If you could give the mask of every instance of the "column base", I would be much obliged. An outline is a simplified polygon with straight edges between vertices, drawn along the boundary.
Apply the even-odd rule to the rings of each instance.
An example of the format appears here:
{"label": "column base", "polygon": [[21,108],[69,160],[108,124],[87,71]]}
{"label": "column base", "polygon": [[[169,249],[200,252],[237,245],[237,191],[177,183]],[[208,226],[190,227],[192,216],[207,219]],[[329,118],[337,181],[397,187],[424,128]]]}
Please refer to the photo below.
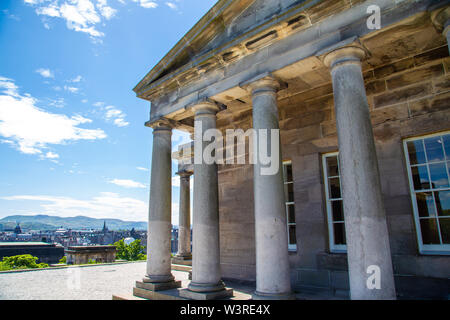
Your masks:
{"label": "column base", "polygon": [[181,281],[173,281],[161,283],[156,283],[144,282],[136,281],[136,288],[144,289],[152,291],[160,291],[173,289],[177,288],[181,288]]}
{"label": "column base", "polygon": [[172,258],[172,262],[173,264],[188,265],[192,266],[192,256],[176,256]]}
{"label": "column base", "polygon": [[175,277],[171,274],[168,275],[145,275],[144,279],[143,277],[143,282],[146,283],[166,283],[174,281]]}
{"label": "column base", "polygon": [[263,293],[256,291],[252,294],[252,299],[255,300],[296,300],[295,295],[293,292],[287,293],[280,293],[282,294],[274,293]]}
{"label": "column base", "polygon": [[179,293],[180,297],[181,297],[193,300],[217,300],[232,297],[233,295],[233,289],[227,288],[223,288],[219,291],[207,292],[198,292],[192,291],[189,289],[183,289],[179,291]]}
{"label": "column base", "polygon": [[189,290],[195,292],[213,292],[220,291],[225,289],[225,285],[221,279],[217,284],[206,284],[198,283],[191,281],[188,287]]}
{"label": "column base", "polygon": [[174,256],[173,259],[188,260],[192,260],[192,254],[189,254],[179,255],[178,254]]}

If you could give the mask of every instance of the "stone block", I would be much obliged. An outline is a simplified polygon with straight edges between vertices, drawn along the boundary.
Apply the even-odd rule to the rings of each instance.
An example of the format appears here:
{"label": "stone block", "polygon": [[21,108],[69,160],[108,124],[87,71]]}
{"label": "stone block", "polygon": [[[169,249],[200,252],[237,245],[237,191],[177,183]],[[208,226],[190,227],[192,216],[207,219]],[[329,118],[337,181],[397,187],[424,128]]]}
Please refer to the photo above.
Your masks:
{"label": "stone block", "polygon": [[381,93],[385,91],[386,89],[386,85],[385,80],[374,80],[376,81],[372,81],[365,84],[366,92],[367,95],[371,95]]}
{"label": "stone block", "polygon": [[167,290],[163,291],[154,291],[141,288],[134,287],[133,290],[133,295],[140,298],[151,300],[186,300],[186,298],[180,297],[178,289]]}
{"label": "stone block", "polygon": [[424,114],[429,114],[433,112],[436,112],[449,109],[450,107],[450,93],[444,93],[435,96],[431,98],[418,100],[414,101],[408,103],[409,108],[409,112],[412,117],[418,116]]}
{"label": "stone block", "polygon": [[338,290],[348,290],[350,289],[349,282],[349,277],[348,272],[344,271],[333,271],[330,273],[331,277],[331,285],[333,289]]}
{"label": "stone block", "polygon": [[448,77],[442,77],[438,78],[433,81],[434,87],[434,93],[438,94],[443,93],[449,92],[450,90],[450,76],[446,76]]}
{"label": "stone block", "polygon": [[330,272],[327,270],[302,269],[298,269],[298,273],[299,285],[304,286],[323,287],[327,288],[330,287]]}
{"label": "stone block", "polygon": [[394,105],[377,109],[371,112],[370,117],[371,115],[371,123],[375,126],[388,121],[394,121],[403,119],[408,118],[409,114],[408,113],[408,106],[405,102],[404,104]]}
{"label": "stone block", "polygon": [[153,291],[159,291],[168,290],[181,287],[181,281],[173,281],[165,283],[155,283],[145,282],[145,280],[143,281],[136,281],[136,287],[139,288],[148,290]]}
{"label": "stone block", "polygon": [[212,292],[197,292],[191,291],[188,289],[183,289],[179,291],[180,297],[193,300],[217,300],[229,298],[233,296],[233,289],[227,288],[224,289],[224,290]]}
{"label": "stone block", "polygon": [[395,89],[406,86],[410,85],[426,80],[438,77],[444,74],[444,70],[443,66],[440,62],[439,64],[437,64],[418,69],[417,68],[401,74],[402,75],[395,76],[387,80],[386,81],[388,89]]}
{"label": "stone block", "polygon": [[374,102],[375,108],[391,105],[398,104],[405,101],[415,99],[429,95],[432,93],[432,88],[431,83],[423,83],[394,91],[389,91],[374,97]]}
{"label": "stone block", "polygon": [[414,58],[414,62],[416,66],[420,66],[432,61],[448,57],[449,55],[448,46],[446,45],[420,54],[415,56]]}
{"label": "stone block", "polygon": [[343,253],[332,253],[322,252],[317,254],[317,265],[319,269],[326,269],[334,271],[347,271],[348,267],[347,254]]}
{"label": "stone block", "polygon": [[381,67],[374,69],[374,74],[375,78],[380,79],[390,75],[393,74],[409,69],[414,68],[414,59],[412,58],[408,58],[396,62],[391,64],[385,65]]}

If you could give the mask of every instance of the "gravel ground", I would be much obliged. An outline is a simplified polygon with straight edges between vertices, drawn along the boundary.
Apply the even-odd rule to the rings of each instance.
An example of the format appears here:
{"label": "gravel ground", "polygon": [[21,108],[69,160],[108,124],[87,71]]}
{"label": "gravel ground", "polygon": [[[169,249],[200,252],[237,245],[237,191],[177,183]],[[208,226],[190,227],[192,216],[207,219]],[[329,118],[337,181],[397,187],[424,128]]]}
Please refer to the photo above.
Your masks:
{"label": "gravel ground", "polygon": [[[46,269],[37,271],[4,273],[0,274],[0,300],[111,300],[113,294],[130,294],[134,285],[136,280],[141,280],[145,274],[146,262],[142,262],[128,263],[122,264],[64,268],[58,269]],[[173,275],[179,280],[187,280],[188,276],[188,272],[172,271]]]}

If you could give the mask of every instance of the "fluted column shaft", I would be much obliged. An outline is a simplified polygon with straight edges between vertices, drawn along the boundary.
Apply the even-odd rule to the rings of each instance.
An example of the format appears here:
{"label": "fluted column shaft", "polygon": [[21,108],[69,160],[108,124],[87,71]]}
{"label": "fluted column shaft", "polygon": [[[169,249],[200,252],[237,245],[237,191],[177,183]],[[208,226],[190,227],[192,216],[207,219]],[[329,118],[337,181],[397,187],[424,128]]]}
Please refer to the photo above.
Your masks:
{"label": "fluted column shaft", "polygon": [[178,250],[177,257],[188,259],[192,257],[191,252],[191,239],[190,206],[190,177],[192,173],[185,171],[176,173],[180,176],[180,192],[179,215],[179,220],[178,243]]}
{"label": "fluted column shaft", "polygon": [[[351,299],[395,299],[396,297],[387,225],[379,175],[379,171],[373,133],[361,66],[361,60],[366,54],[360,47],[346,47],[331,52],[325,58],[325,64],[329,66],[331,70],[339,147],[339,152],[342,192],[345,221]],[[377,278],[379,275],[380,288],[376,288]]]}
{"label": "fluted column shaft", "polygon": [[147,273],[144,282],[158,283],[173,281],[174,277],[171,273],[171,171],[171,140],[172,128],[167,122],[158,122],[152,125],[153,129],[153,143],[150,193],[148,230],[147,251]]}
{"label": "fluted column shaft", "polygon": [[277,102],[277,91],[280,83],[271,78],[265,78],[249,84],[252,93],[253,113],[253,128],[256,132],[257,139],[253,142],[255,156],[257,160],[254,166],[254,199],[255,221],[256,269],[256,291],[253,296],[254,299],[288,299],[292,297],[290,279],[290,273],[288,257],[288,243],[285,204],[285,198],[282,172],[281,151],[281,145],[278,138],[278,155],[274,161],[278,161],[278,170],[275,174],[263,175],[261,170],[263,166],[260,162],[258,153],[262,130],[267,132],[267,150],[271,150],[271,129],[279,130],[279,120]]}

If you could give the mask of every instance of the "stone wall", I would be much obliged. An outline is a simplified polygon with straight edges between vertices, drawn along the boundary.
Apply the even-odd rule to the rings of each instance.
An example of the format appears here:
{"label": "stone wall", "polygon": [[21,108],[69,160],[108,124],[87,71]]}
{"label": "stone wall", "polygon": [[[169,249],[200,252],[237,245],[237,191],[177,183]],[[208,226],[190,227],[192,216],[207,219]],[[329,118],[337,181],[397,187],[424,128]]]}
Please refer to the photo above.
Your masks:
{"label": "stone wall", "polygon": [[[450,129],[450,59],[447,45],[435,47],[437,48],[372,68],[366,63],[363,70],[375,137],[387,217],[397,290],[400,297],[448,297],[450,271],[450,256],[419,255],[402,141],[406,138]],[[338,151],[332,87],[329,83],[285,98],[280,93],[279,109],[283,159],[292,161],[293,168],[297,230],[297,251],[290,253],[292,285],[297,290],[323,290],[345,295],[348,290],[348,281],[346,255],[330,253],[328,242],[328,232],[321,157],[323,153]],[[223,277],[255,281],[255,259],[253,197],[253,168],[249,165],[228,165],[219,167],[219,193],[221,244],[221,264]],[[233,126],[245,129],[251,127],[251,109],[236,115]],[[228,124],[218,121],[219,128],[225,129]]]}
{"label": "stone wall", "polygon": [[41,263],[54,264],[58,263],[60,259],[64,256],[64,249],[62,246],[51,244],[37,244],[29,243],[23,242],[25,243],[15,243],[11,245],[5,244],[0,244],[0,261],[5,257],[20,255],[29,254],[33,256],[38,257],[37,263]]}

